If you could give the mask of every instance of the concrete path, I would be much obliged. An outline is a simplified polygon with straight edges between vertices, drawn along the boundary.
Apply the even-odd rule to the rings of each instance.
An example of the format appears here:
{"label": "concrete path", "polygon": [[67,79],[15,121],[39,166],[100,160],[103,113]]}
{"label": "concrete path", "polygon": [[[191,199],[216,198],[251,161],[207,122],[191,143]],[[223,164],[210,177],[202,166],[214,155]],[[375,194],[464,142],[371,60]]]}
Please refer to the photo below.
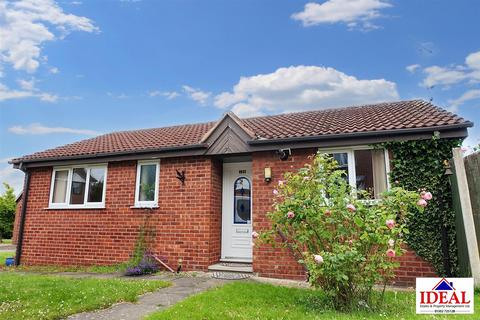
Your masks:
{"label": "concrete path", "polygon": [[112,306],[106,309],[72,315],[66,319],[73,320],[97,320],[104,319],[127,320],[142,319],[147,315],[156,311],[164,309],[192,295],[223,284],[226,282],[205,276],[197,277],[183,277],[161,276],[159,277],[151,277],[148,279],[159,279],[169,281],[173,284],[166,288],[140,296],[136,303],[120,303]]}
{"label": "concrete path", "polygon": [[16,246],[15,245],[7,244],[0,244],[0,251],[14,251],[16,250]]}

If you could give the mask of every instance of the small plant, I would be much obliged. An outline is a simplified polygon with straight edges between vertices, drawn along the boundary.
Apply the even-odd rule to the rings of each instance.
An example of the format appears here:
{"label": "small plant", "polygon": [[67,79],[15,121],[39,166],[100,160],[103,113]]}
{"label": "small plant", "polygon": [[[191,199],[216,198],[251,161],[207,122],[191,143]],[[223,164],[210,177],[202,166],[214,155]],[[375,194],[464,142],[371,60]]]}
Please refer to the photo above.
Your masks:
{"label": "small plant", "polygon": [[159,267],[150,250],[149,250],[155,238],[155,232],[153,227],[149,223],[150,215],[146,215],[143,223],[140,227],[139,233],[137,237],[132,255],[128,263],[126,268],[125,275],[130,276],[135,276],[154,273],[158,271]]}
{"label": "small plant", "polygon": [[125,275],[130,276],[137,276],[146,274],[150,274],[158,272],[159,268],[158,264],[152,256],[151,254],[147,253],[145,253],[143,257],[139,263],[135,265],[129,266],[128,266],[126,270]]}
{"label": "small plant", "polygon": [[299,262],[307,268],[310,284],[323,290],[336,309],[347,310],[354,308],[369,309],[383,299],[374,299],[373,286],[379,283],[386,283],[394,277],[394,269],[399,265],[393,258],[402,254],[403,236],[409,232],[405,225],[410,212],[422,211],[431,197],[430,193],[424,191],[421,195],[396,187],[383,194],[381,201],[373,201],[357,200],[368,197],[367,193],[355,192],[347,183],[344,171],[338,169],[338,164],[330,157],[319,153],[313,160],[312,166],[308,164],[296,173],[285,173],[285,181],[280,181],[278,188],[273,191],[274,197],[273,211],[268,214],[273,228],[259,234],[253,231],[252,236],[274,245],[281,239],[280,243],[293,251]]}

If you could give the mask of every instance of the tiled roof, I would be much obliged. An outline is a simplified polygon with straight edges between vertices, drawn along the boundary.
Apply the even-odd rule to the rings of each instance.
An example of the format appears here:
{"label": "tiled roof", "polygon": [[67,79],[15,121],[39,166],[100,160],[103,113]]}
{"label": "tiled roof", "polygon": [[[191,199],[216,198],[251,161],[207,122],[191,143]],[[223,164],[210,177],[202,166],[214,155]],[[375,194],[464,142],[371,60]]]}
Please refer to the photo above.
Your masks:
{"label": "tiled roof", "polygon": [[[471,126],[471,123],[453,114],[422,100],[412,100],[360,106],[293,113],[240,119],[244,125],[256,134],[257,139],[269,140],[317,136],[362,132],[378,132],[403,129],[411,129],[432,127],[453,126],[463,127]],[[202,123],[160,128],[117,132],[104,135],[36,153],[12,160],[13,163],[50,159],[58,159],[76,156],[86,156],[136,152],[169,148],[193,146],[200,144],[203,136],[214,126],[215,122]]]}

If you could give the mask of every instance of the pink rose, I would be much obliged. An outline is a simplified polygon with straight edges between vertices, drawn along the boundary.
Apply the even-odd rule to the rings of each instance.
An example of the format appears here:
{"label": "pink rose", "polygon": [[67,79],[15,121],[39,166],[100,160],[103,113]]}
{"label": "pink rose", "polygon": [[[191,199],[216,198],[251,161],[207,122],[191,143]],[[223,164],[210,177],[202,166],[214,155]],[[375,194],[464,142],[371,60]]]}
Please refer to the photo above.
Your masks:
{"label": "pink rose", "polygon": [[307,176],[306,176],[304,178],[303,176],[303,181],[307,181],[311,178]]}
{"label": "pink rose", "polygon": [[386,221],[386,225],[389,229],[393,229],[395,225],[395,221],[392,219],[390,219]]}
{"label": "pink rose", "polygon": [[279,186],[283,186],[285,183],[285,181],[281,180],[279,180],[278,183]]}
{"label": "pink rose", "polygon": [[391,239],[388,241],[388,245],[391,247],[393,247],[395,243],[396,242],[392,239]]}
{"label": "pink rose", "polygon": [[287,213],[287,218],[291,219],[295,217],[295,216],[294,212],[290,211]]}
{"label": "pink rose", "polygon": [[276,189],[274,189],[273,192],[274,195],[278,195],[278,190]]}
{"label": "pink rose", "polygon": [[389,249],[386,251],[386,255],[391,258],[395,257],[396,254],[394,250],[393,249]]}
{"label": "pink rose", "polygon": [[417,205],[422,207],[426,207],[427,205],[427,201],[423,199],[419,199],[421,200],[418,200]]}
{"label": "pink rose", "polygon": [[355,212],[356,210],[355,206],[353,204],[349,204],[345,207],[351,212]]}
{"label": "pink rose", "polygon": [[351,245],[353,244],[353,240],[349,240],[348,242],[350,246]]}
{"label": "pink rose", "polygon": [[259,234],[257,232],[253,231],[252,233],[252,237],[253,239],[257,239],[259,236]]}
{"label": "pink rose", "polygon": [[322,256],[320,255],[314,255],[314,259],[317,264],[322,264],[324,261]]}
{"label": "pink rose", "polygon": [[425,192],[422,194],[422,198],[425,200],[431,200],[433,197],[431,193],[429,192]]}

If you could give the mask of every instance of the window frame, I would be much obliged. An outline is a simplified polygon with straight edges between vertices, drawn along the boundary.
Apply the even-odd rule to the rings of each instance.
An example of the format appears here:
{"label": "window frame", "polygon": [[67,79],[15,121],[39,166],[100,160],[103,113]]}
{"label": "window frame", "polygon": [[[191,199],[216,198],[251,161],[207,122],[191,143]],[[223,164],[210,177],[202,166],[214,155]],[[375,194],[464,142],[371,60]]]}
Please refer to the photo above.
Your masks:
{"label": "window frame", "polygon": [[[52,173],[50,188],[49,205],[49,209],[78,209],[105,208],[106,190],[108,171],[108,164],[104,163],[105,164],[83,164],[67,166],[58,166],[53,168]],[[83,197],[83,204],[70,204],[71,192],[71,188],[73,176],[73,169],[77,169],[79,168],[85,168],[87,171],[85,190]],[[90,188],[90,169],[104,169],[104,180],[102,194],[102,202],[88,202],[88,195]],[[65,202],[59,203],[54,203],[53,200],[54,193],[53,195],[56,173],[59,171],[68,171],[67,186]]]}
{"label": "window frame", "polygon": [[[160,166],[160,160],[138,160],[137,163],[137,167],[135,187],[135,193],[134,206],[132,207],[139,208],[154,208],[158,207],[159,188]],[[154,197],[154,201],[139,201],[140,189],[140,184],[141,166],[143,165],[156,165],[155,188]]]}
{"label": "window frame", "polygon": [[[338,148],[319,148],[318,151],[325,154],[338,153],[347,153],[348,161],[348,173],[349,171],[348,182],[352,188],[355,198],[356,196],[356,179],[355,156],[355,151],[362,150],[373,150],[377,149],[370,146],[361,145],[363,146],[340,147]],[[379,149],[383,149],[385,162],[386,184],[387,191],[391,189],[390,178],[389,180],[390,168],[390,161],[388,149],[384,148]],[[359,200],[362,201],[376,201],[381,199],[372,199],[370,200]]]}

